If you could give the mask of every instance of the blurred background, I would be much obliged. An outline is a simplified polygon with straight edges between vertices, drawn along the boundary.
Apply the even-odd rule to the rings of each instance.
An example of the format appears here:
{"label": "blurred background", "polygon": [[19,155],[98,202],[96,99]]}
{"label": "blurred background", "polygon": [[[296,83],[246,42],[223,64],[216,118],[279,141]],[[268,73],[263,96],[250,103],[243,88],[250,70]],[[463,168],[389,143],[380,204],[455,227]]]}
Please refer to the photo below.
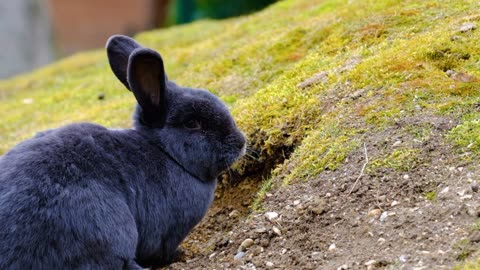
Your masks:
{"label": "blurred background", "polygon": [[220,19],[247,14],[262,9],[277,0],[80,0],[0,0],[0,79],[23,73],[78,51],[103,47],[109,36],[113,34],[123,34],[131,36],[141,31],[191,22],[195,20],[207,18]]}

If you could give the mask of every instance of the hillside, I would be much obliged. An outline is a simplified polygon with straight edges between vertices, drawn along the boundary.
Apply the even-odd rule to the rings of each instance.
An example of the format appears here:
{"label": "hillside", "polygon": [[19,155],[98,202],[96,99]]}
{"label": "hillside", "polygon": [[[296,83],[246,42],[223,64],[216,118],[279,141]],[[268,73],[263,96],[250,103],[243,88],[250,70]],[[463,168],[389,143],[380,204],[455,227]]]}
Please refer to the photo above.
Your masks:
{"label": "hillside", "polygon": [[[478,192],[480,178],[480,3],[476,1],[434,1],[284,0],[256,14],[223,21],[200,21],[193,24],[139,34],[136,38],[145,45],[159,50],[164,58],[169,78],[181,84],[209,89],[228,104],[238,124],[249,140],[249,152],[221,181],[214,205],[207,216],[184,243],[185,261],[172,264],[169,269],[427,269],[480,269],[480,196]],[[79,121],[95,122],[111,127],[129,127],[134,100],[109,70],[105,52],[101,50],[76,55],[34,72],[0,82],[0,154],[37,131]]]}

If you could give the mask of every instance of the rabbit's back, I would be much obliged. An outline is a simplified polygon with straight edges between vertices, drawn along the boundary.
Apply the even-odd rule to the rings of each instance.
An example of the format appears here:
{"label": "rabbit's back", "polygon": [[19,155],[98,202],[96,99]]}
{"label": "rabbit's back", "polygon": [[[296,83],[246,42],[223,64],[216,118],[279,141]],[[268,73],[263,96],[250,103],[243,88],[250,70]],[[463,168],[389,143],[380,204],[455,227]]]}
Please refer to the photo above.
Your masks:
{"label": "rabbit's back", "polygon": [[[105,144],[108,133],[106,129],[92,124],[78,124],[51,131],[21,143],[0,158],[0,244],[0,269],[56,269],[60,267],[85,269],[92,268],[110,268],[121,269],[123,262],[119,258],[133,258],[138,235],[135,228],[135,221],[120,189],[113,184],[110,188],[107,183],[120,176],[115,171],[115,159],[108,157]],[[104,256],[109,255],[118,257],[110,260]],[[110,138],[108,145],[116,143]],[[105,163],[109,163],[112,167],[108,168]]]}
{"label": "rabbit's back", "polygon": [[120,269],[121,258],[134,258],[146,265],[172,257],[178,245],[205,213],[212,201],[216,182],[201,182],[193,177],[166,155],[146,136],[132,130],[111,130],[92,124],[76,124],[43,133],[21,143],[0,158],[0,246],[0,269],[33,268],[56,269],[63,264],[65,269],[90,269]]}

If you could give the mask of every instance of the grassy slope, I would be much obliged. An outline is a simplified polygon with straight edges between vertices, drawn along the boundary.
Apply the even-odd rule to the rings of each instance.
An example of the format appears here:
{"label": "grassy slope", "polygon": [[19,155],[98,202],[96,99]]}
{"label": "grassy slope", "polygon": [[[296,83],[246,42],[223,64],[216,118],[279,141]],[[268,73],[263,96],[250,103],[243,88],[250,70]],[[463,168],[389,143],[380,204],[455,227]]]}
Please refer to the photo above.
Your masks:
{"label": "grassy slope", "polygon": [[[168,76],[181,84],[206,88],[217,94],[230,105],[239,125],[247,134],[254,150],[260,154],[260,160],[281,161],[262,190],[268,189],[273,179],[287,183],[313,177],[323,170],[336,168],[350,151],[361,146],[362,137],[368,131],[382,130],[394,124],[393,119],[423,113],[448,115],[462,123],[449,133],[449,139],[467,159],[478,159],[480,152],[480,114],[477,109],[480,99],[480,85],[479,81],[461,82],[448,77],[445,71],[450,69],[480,78],[480,29],[463,33],[458,31],[464,22],[472,22],[480,26],[480,4],[476,1],[375,1],[291,0],[282,1],[262,12],[249,16],[220,22],[206,21],[168,29],[143,33],[136,37],[144,44],[157,49],[164,55]],[[2,114],[0,125],[0,154],[37,131],[76,121],[92,121],[113,127],[129,125],[134,100],[110,72],[103,51],[79,54],[29,74],[0,82],[0,110]],[[401,149],[371,163],[374,168],[383,166],[407,169],[415,154],[415,149]],[[303,89],[296,86],[320,71],[328,74],[322,81]],[[429,127],[413,131],[421,136],[429,133]],[[97,100],[98,93],[105,93],[105,100]]]}

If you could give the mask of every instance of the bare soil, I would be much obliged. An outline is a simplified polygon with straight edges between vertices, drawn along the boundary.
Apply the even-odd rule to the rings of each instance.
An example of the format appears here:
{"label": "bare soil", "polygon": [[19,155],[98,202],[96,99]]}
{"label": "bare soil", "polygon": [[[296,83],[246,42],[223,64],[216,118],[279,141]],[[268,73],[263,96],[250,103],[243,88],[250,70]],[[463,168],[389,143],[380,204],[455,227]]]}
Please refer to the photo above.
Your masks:
{"label": "bare soil", "polygon": [[[251,212],[249,207],[259,187],[258,179],[248,179],[234,185],[224,185],[219,188],[214,204],[200,225],[196,227],[182,245],[186,253],[182,261],[171,265],[165,269],[426,269],[450,269],[472,255],[480,246],[480,225],[475,223],[480,215],[480,203],[477,182],[480,171],[479,165],[460,154],[445,140],[445,133],[458,123],[446,117],[423,115],[422,118],[397,119],[394,126],[381,132],[361,135],[362,146],[350,154],[342,166],[334,171],[325,171],[313,179],[301,180],[286,186],[281,185],[281,179],[277,179],[264,202],[262,211]],[[418,156],[408,170],[381,167],[376,169],[368,163],[376,159],[401,147],[419,150]],[[430,134],[419,141],[409,130],[427,126],[431,128]],[[266,212],[275,212],[279,217],[268,218]]]}

